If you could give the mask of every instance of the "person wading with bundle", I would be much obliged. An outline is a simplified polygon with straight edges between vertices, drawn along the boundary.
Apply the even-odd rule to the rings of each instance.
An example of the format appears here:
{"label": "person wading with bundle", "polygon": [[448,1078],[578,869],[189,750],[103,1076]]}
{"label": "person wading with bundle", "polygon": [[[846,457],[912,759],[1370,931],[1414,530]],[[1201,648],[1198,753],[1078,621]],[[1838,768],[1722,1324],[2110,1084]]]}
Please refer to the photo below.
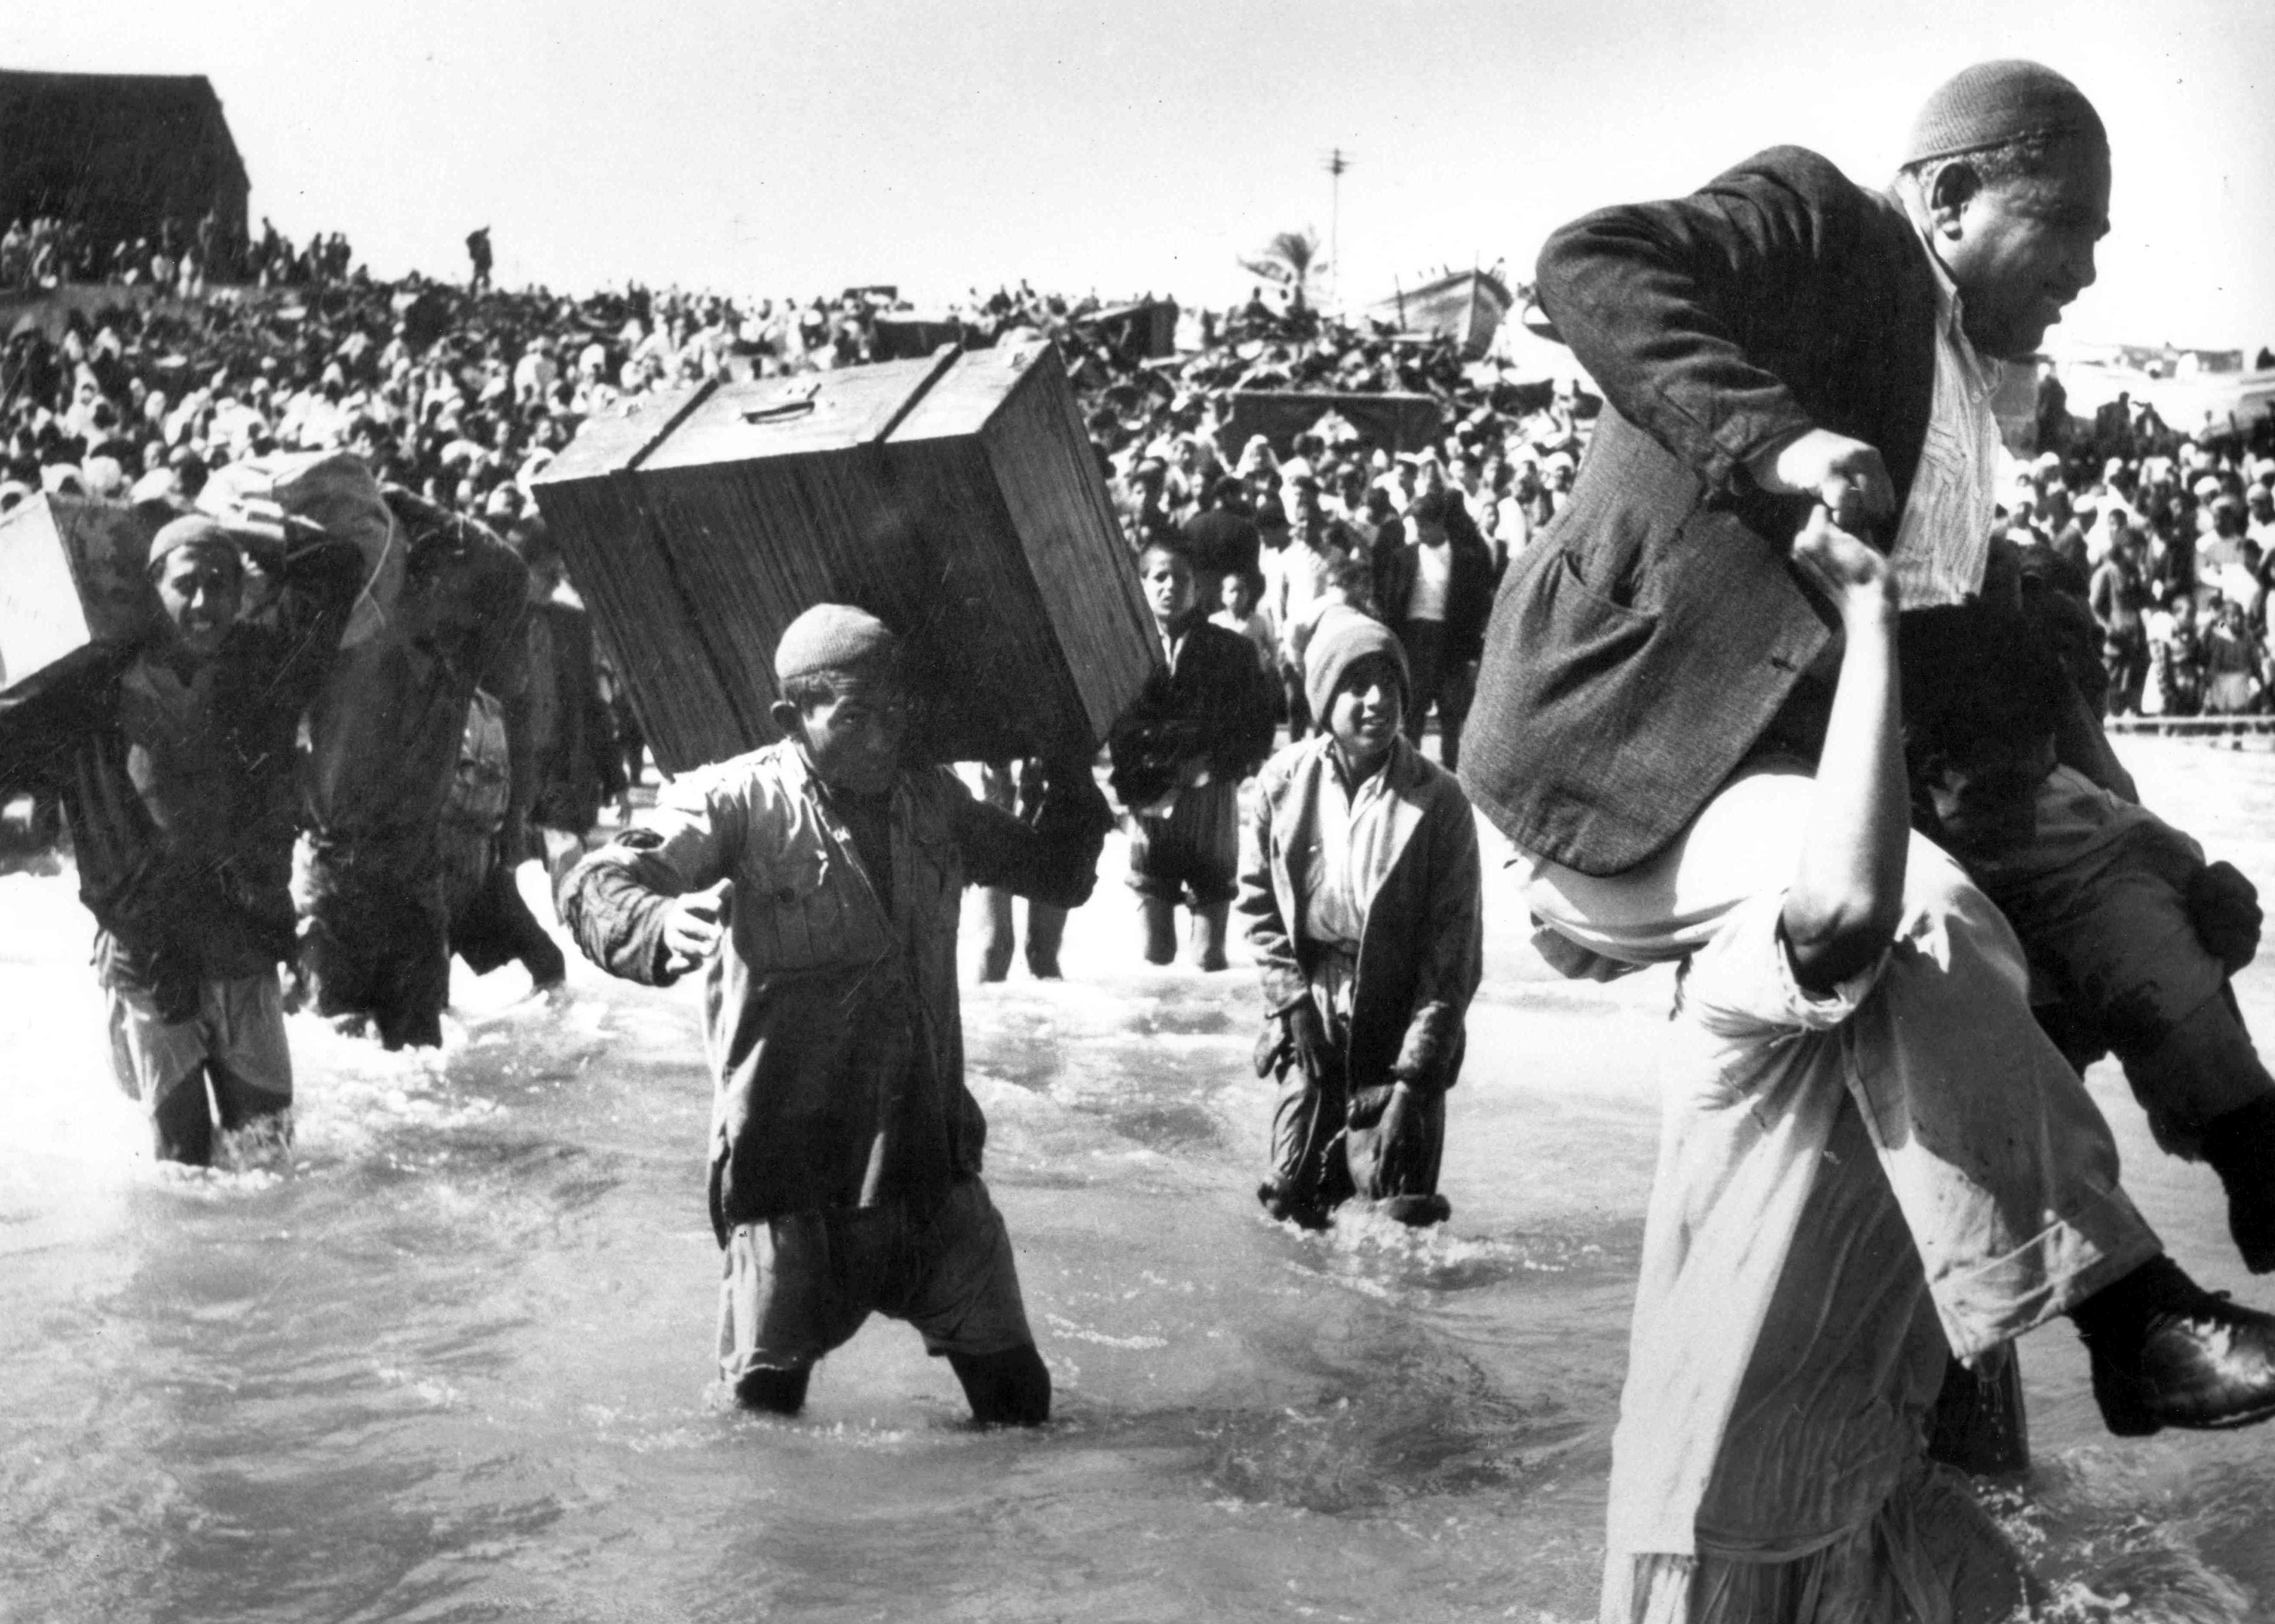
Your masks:
{"label": "person wading with bundle", "polygon": [[718,1343],[722,1373],[745,1406],[786,1415],[803,1408],[812,1369],[875,1311],[911,1322],[958,1376],[978,1422],[1038,1424],[1048,1417],[1051,1383],[1027,1324],[1009,1235],[979,1175],[986,1123],[964,1084],[956,940],[964,884],[997,886],[1067,908],[1087,900],[1110,816],[1084,761],[1052,765],[1032,823],[977,802],[949,770],[906,764],[911,706],[894,634],[861,609],[827,603],[805,611],[783,633],[775,655],[781,743],[676,778],[641,821],[574,869],[564,890],[564,918],[586,956],[615,975],[656,986],[705,966],[707,1050],[716,1074],[708,1205],[724,1256]]}
{"label": "person wading with bundle", "polygon": [[[1683,956],[1711,939],[1729,910],[1788,865],[1803,828],[1841,643],[1821,592],[1794,568],[1790,546],[1814,505],[1853,532],[1887,520],[1883,546],[1906,609],[1956,602],[1981,589],[1994,508],[1998,427],[1991,407],[2000,359],[2027,356],[2094,274],[2094,245],[2107,229],[2111,154],[2099,117],[2074,84],[2037,64],[1999,61],[1966,70],[1930,96],[1892,192],[1861,189],[1815,154],[1788,147],[1758,155],[1686,198],[1607,209],[1561,229],[1542,250],[1540,302],[1606,398],[1581,475],[1549,530],[1513,563],[1496,603],[1462,760],[1464,787],[1512,842],[1543,949],[1576,973]],[[1899,956],[1882,985],[1916,982],[1921,1016],[1897,1032],[1891,1063],[1861,1077],[1865,1120],[1911,1230],[1954,1354],[1972,1359],[2055,1314],[2070,1314],[2088,1341],[2105,1419],[2122,1432],[2241,1424],[2275,1414],[2275,1319],[2202,1291],[2173,1263],[2120,1187],[2114,1141],[2075,1072],[1961,1064],[1946,1046],[1997,1030],[2019,1054],[2042,1042],[2023,986],[1969,986],[1932,958]],[[2230,869],[2191,896],[2193,924],[2219,959],[2258,925],[2251,888]],[[2062,759],[2121,794],[2132,789],[2074,694],[2060,732]],[[1954,895],[1942,926],[1955,940],[2009,928],[1994,910]],[[2275,1148],[2250,1158],[2275,1177]]]}
{"label": "person wading with bundle", "polygon": [[[294,917],[288,888],[296,815],[295,745],[302,713],[328,676],[364,568],[359,548],[293,520],[291,528],[235,516],[178,517],[156,532],[147,566],[160,611],[153,631],[140,646],[91,646],[0,698],[0,787],[58,794],[72,834],[83,900],[98,924],[94,959],[109,1006],[112,1055],[118,1083],[148,1111],[158,1159],[204,1166],[214,1159],[215,1126],[246,1141],[289,1144],[292,1083],[277,967],[293,950]],[[238,619],[249,552],[277,587],[258,623]]]}

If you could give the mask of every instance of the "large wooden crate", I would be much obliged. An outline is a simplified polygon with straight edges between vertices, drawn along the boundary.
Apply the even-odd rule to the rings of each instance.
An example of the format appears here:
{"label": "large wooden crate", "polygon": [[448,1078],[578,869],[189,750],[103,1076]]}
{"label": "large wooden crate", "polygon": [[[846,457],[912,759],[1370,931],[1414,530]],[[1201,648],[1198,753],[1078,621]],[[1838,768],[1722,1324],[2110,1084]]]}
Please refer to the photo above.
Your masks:
{"label": "large wooden crate", "polygon": [[625,663],[624,680],[659,762],[671,772],[753,748],[774,737],[772,652],[789,621],[816,601],[853,602],[875,613],[903,637],[926,712],[918,749],[931,759],[992,759],[1092,748],[1161,661],[1134,568],[1055,350],[1044,346],[966,352],[740,384],[723,382],[634,403],[591,420],[533,486],[581,593]]}
{"label": "large wooden crate", "polygon": [[0,690],[6,690],[93,641],[133,641],[147,632],[157,602],[145,574],[152,531],[129,507],[71,496],[41,495],[26,500],[0,517]]}

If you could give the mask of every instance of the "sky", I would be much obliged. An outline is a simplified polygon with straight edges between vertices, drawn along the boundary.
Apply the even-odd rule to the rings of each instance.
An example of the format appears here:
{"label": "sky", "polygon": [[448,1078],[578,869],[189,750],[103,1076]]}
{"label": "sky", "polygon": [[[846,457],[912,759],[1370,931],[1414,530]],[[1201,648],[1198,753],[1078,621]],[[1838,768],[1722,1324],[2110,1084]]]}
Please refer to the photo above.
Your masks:
{"label": "sky", "polygon": [[[465,274],[466,231],[491,227],[500,282],[583,291],[627,280],[775,297],[890,283],[923,306],[1024,278],[1039,288],[1226,305],[1254,281],[1238,264],[1279,231],[1311,228],[1336,245],[1326,292],[1360,305],[1447,267],[1501,264],[1520,282],[1548,230],[1595,206],[1683,193],[1754,150],[1788,141],[1817,147],[1860,181],[1885,181],[1919,102],[1959,67],[1992,57],[2029,56],[2065,72],[2094,99],[2112,132],[2117,180],[2099,277],[2058,331],[2074,339],[2252,349],[2275,342],[2275,4],[2266,0],[1219,0],[1061,4],[1056,0],[10,0],[0,65],[64,71],[205,73],[219,94],[253,182],[253,210],[292,236],[340,229],[376,273]],[[1350,154],[1337,208],[1326,155]]]}

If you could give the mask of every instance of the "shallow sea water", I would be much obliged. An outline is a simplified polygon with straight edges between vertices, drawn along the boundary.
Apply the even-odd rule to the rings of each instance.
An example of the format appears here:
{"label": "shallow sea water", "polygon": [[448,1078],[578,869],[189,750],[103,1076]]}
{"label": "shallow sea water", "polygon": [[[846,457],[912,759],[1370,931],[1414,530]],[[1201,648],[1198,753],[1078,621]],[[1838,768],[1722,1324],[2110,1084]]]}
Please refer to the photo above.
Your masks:
{"label": "shallow sea water", "polygon": [[[1489,894],[1488,973],[1448,1130],[1449,1227],[1423,1236],[1364,1220],[1313,1236],[1266,1224],[1255,1206],[1269,1100],[1248,1065],[1257,1001],[1252,975],[1139,969],[1118,840],[1068,939],[1065,983],[966,986],[971,1081],[990,1119],[989,1181],[1017,1243],[1030,1313],[1057,1386],[1056,1421],[1039,1434],[974,1431],[952,1378],[905,1327],[878,1319],[818,1371],[804,1417],[760,1421],[723,1406],[710,1366],[717,1262],[700,1196],[707,1101],[694,991],[634,988],[575,961],[565,998],[533,1000],[518,969],[457,982],[449,1043],[437,1054],[392,1056],[296,1017],[299,1143],[288,1167],[183,1177],[155,1169],[103,1059],[102,1018],[69,876],[0,877],[0,1620],[1581,1620],[1594,1614],[1604,1489],[1656,1122],[1651,1067],[1670,982],[1662,972],[1604,988],[1561,984],[1530,953],[1508,894]],[[2099,1430],[2077,1341],[2059,1326],[2024,1344],[2037,1469],[1996,1502],[2080,1618],[2244,1620],[2275,1614],[2275,1432],[2113,1440]],[[2275,892],[2275,756],[2151,740],[2126,747],[2154,804]],[[2213,1178],[2156,1153],[2118,1074],[2091,1079],[2117,1127],[2135,1197],[2198,1277],[2264,1308],[2275,1292],[2233,1261]],[[2238,984],[2256,1028],[2275,1031],[2275,975],[2256,964]]]}

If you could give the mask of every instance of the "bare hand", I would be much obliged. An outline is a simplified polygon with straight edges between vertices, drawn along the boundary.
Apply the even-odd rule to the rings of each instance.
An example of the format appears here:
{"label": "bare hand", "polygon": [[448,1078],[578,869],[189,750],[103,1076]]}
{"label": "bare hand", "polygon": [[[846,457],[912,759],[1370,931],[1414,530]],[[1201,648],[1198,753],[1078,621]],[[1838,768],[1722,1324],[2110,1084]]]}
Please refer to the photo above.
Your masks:
{"label": "bare hand", "polygon": [[724,878],[707,890],[683,895],[673,901],[664,920],[663,933],[667,971],[673,975],[684,974],[707,961],[717,950],[724,938],[732,896],[733,880]]}
{"label": "bare hand", "polygon": [[1893,487],[1879,452],[1872,445],[1824,429],[1809,430],[1773,452],[1748,465],[1757,485],[1775,494],[1813,494],[1842,529],[1859,534],[1893,512]]}
{"label": "bare hand", "polygon": [[1307,996],[1283,1012],[1281,1016],[1290,1052],[1305,1074],[1316,1079],[1326,1075],[1331,1069],[1334,1048],[1316,1006]]}
{"label": "bare hand", "polygon": [[1379,1194],[1385,1196],[1410,1193],[1418,1178],[1418,1115],[1410,1086],[1402,1080],[1395,1084],[1377,1125],[1379,1147],[1378,1169]]}
{"label": "bare hand", "polygon": [[1846,611],[1853,605],[1893,606],[1894,596],[1893,578],[1886,557],[1862,537],[1835,524],[1826,506],[1818,504],[1793,541],[1792,556],[1805,578],[1814,582]]}

